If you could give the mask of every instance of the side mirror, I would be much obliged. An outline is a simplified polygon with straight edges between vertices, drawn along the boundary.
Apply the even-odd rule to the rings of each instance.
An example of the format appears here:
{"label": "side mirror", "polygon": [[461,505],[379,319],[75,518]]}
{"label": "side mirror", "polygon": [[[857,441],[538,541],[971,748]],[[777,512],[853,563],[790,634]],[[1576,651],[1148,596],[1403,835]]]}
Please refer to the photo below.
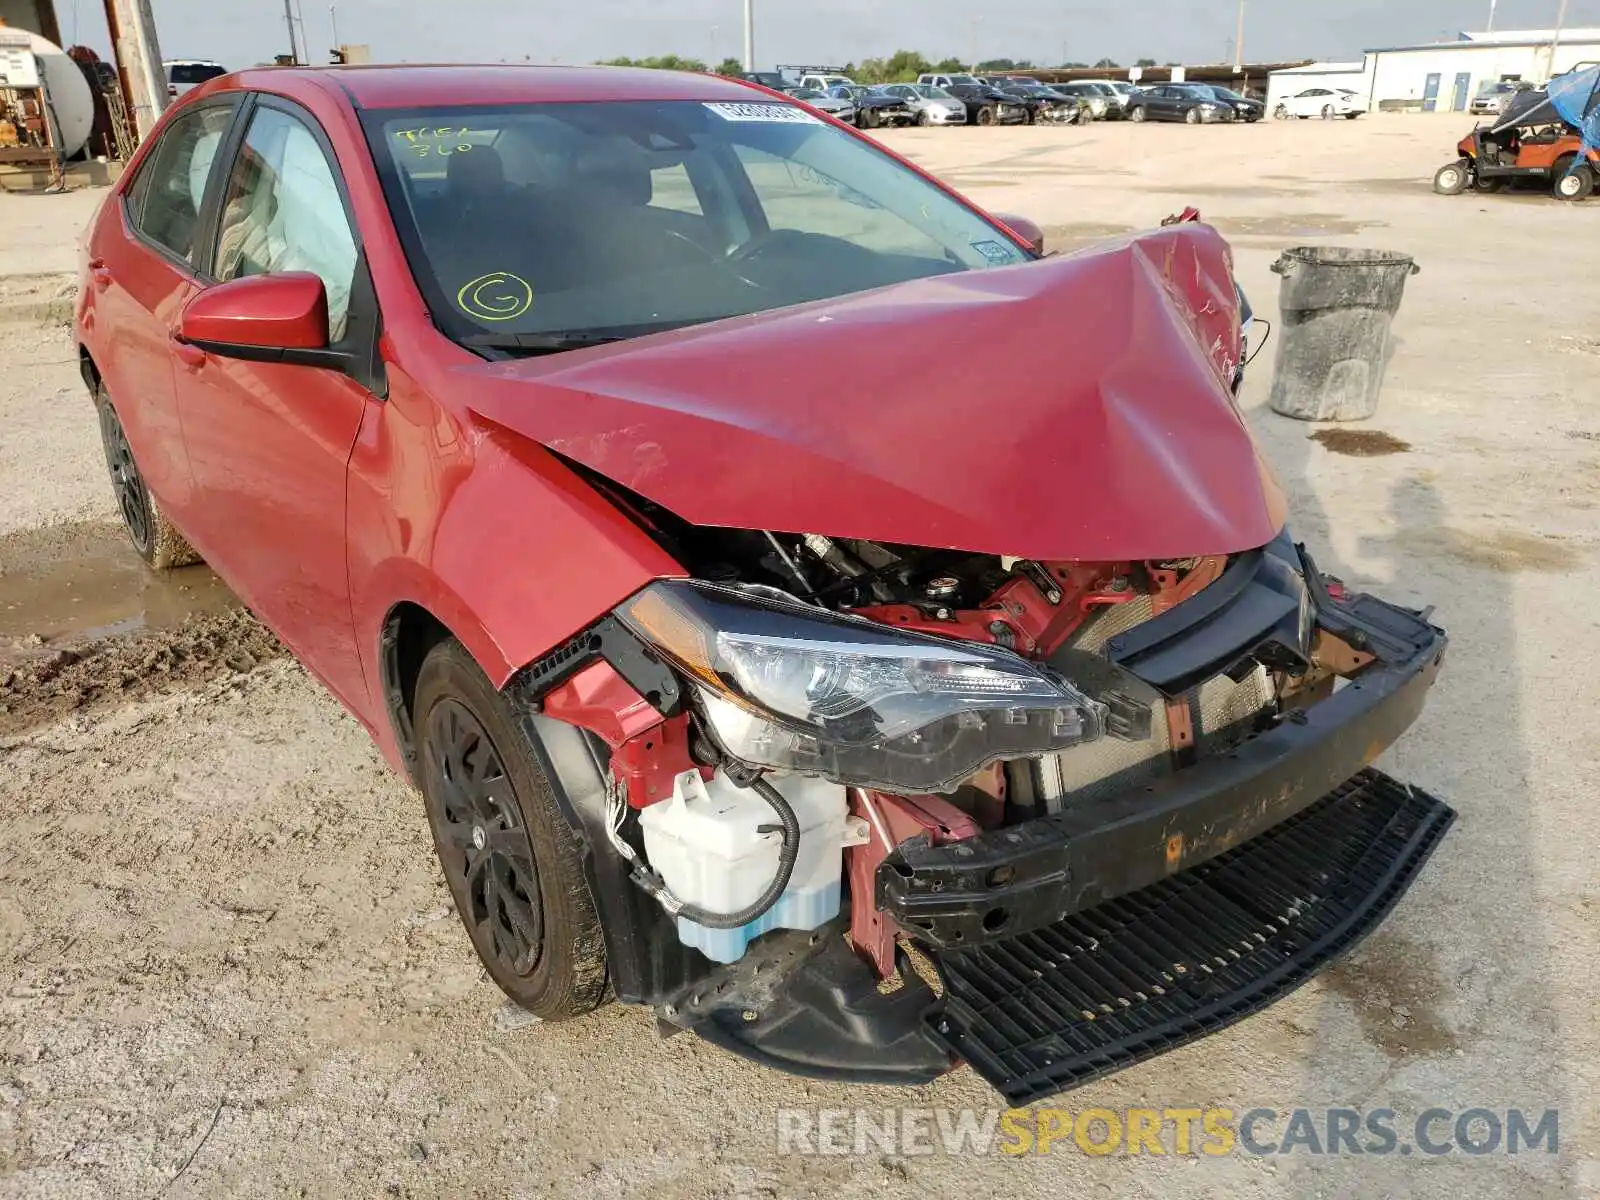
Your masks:
{"label": "side mirror", "polygon": [[220,357],[346,369],[349,355],[328,348],[330,332],[326,290],[322,279],[308,271],[246,277],[208,287],[197,294],[183,310],[179,328],[179,339]]}
{"label": "side mirror", "polygon": [[1045,238],[1042,229],[1030,219],[1016,215],[995,213],[991,215],[1017,235],[1038,255],[1043,255],[1045,251]]}

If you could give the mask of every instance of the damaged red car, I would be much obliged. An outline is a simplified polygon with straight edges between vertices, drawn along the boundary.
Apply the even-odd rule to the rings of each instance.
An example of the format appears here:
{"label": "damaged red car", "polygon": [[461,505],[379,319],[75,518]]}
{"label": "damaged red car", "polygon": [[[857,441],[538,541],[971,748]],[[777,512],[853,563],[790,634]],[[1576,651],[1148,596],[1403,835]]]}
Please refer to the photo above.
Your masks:
{"label": "damaged red car", "polygon": [[602,69],[394,68],[245,71],[200,86],[172,108],[88,232],[77,332],[118,501],[134,544],[155,569],[204,557],[420,788],[446,879],[475,952],[507,995],[546,1019],[577,1017],[613,995],[755,1061],[806,1075],[914,1083],[967,1063],[1013,1103],[1026,1103],[1197,1038],[1280,998],[1372,930],[1407,888],[1452,819],[1446,805],[1369,767],[1419,714],[1446,647],[1430,617],[1347,589],[1312,563],[1234,402],[1249,317],[1218,233],[1190,220],[1064,257],[1046,257],[1026,221],[995,219],[867,138],[777,94],[714,76]]}

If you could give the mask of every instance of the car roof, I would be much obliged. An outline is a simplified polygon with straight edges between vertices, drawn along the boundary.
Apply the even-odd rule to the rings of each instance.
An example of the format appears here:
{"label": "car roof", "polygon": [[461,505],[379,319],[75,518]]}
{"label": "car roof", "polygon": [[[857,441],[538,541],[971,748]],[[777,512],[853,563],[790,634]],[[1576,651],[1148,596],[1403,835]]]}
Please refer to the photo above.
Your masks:
{"label": "car roof", "polygon": [[746,81],[692,72],[616,67],[574,67],[517,65],[387,64],[325,67],[265,67],[246,70],[205,85],[208,91],[222,91],[234,87],[278,91],[291,79],[343,91],[356,107],[374,109],[508,104],[515,103],[650,100],[748,101],[763,93]]}

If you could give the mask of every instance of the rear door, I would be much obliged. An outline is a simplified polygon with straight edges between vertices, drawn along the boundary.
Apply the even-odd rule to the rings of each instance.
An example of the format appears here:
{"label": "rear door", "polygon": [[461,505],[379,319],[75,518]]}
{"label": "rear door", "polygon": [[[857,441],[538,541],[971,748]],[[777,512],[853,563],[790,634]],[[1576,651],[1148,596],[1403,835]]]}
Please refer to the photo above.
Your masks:
{"label": "rear door", "polygon": [[[346,475],[349,456],[367,407],[381,388],[374,378],[362,382],[334,369],[220,357],[190,347],[177,376],[177,393],[199,500],[194,535],[204,556],[310,669],[348,706],[360,712],[367,707],[366,685],[356,653],[345,554]],[[278,97],[256,96],[244,112],[245,129],[223,189],[205,267],[214,281],[305,270],[321,276],[327,291],[332,348],[360,351],[364,362],[374,361],[379,316],[340,174],[326,135],[308,111]]]}
{"label": "rear door", "polygon": [[190,527],[191,477],[175,400],[171,336],[183,304],[196,288],[196,255],[208,206],[214,206],[221,181],[217,161],[238,107],[238,95],[211,99],[172,118],[133,180],[96,222],[89,244],[89,270],[96,362],[146,482],[160,504],[186,530]]}

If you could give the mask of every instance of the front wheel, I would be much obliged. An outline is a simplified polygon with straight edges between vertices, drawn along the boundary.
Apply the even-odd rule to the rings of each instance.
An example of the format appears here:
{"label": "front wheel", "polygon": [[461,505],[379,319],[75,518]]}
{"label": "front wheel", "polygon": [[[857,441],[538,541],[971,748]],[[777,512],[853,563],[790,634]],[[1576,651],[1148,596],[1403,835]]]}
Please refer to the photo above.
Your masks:
{"label": "front wheel", "polygon": [[979,109],[977,116],[977,124],[981,126],[993,126],[996,122],[996,116],[995,111],[992,107],[986,106]]}
{"label": "front wheel", "polygon": [[869,108],[861,110],[860,115],[861,123],[861,127],[867,129],[872,129],[877,127],[879,123],[879,119],[877,110]]}
{"label": "front wheel", "polygon": [[1325,105],[1321,111],[1321,117],[1325,120],[1331,120],[1335,115],[1335,111],[1333,105]]}
{"label": "front wheel", "polygon": [[915,119],[915,123],[920,127],[927,127],[930,123],[930,118],[928,112],[924,109],[917,112]]}
{"label": "front wheel", "polygon": [[1596,183],[1594,174],[1590,167],[1581,164],[1569,167],[1567,171],[1556,178],[1553,190],[1555,197],[1564,201],[1577,201],[1585,199],[1593,193]]}
{"label": "front wheel", "polygon": [[1143,123],[1147,121],[1148,117],[1147,111],[1144,106],[1136,106],[1131,111],[1128,118],[1135,123]]}
{"label": "front wheel", "polygon": [[121,421],[105,388],[101,384],[95,396],[104,453],[119,514],[136,551],[148,566],[158,572],[201,562],[200,556],[161,510],[155,498],[150,492],[134,456]]}
{"label": "front wheel", "polygon": [[1199,109],[1192,108],[1187,111],[1185,118],[1186,123],[1193,125],[1201,123],[1202,118]]}
{"label": "front wheel", "polygon": [[1467,160],[1463,159],[1440,168],[1434,177],[1433,190],[1439,195],[1456,195],[1466,190],[1472,179],[1471,167]]}
{"label": "front wheel", "polygon": [[428,653],[417,676],[414,711],[425,808],[446,881],[477,955],[496,984],[517,1004],[550,1021],[577,1016],[596,1008],[603,996],[607,976],[603,931],[582,870],[582,847],[558,808],[549,783],[498,692],[460,643],[447,639]]}
{"label": "front wheel", "polygon": [[1286,105],[1280,103],[1273,111],[1274,120],[1286,120],[1290,119],[1291,115]]}

